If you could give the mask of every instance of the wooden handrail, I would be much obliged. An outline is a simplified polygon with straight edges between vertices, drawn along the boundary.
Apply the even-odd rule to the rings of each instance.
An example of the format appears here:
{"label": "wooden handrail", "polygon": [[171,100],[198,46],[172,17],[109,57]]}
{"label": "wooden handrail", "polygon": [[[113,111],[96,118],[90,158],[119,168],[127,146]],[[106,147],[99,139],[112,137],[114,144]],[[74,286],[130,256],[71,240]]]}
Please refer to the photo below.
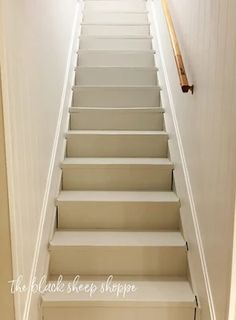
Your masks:
{"label": "wooden handrail", "polygon": [[174,26],[169,9],[168,2],[168,0],[160,0],[162,1],[162,5],[166,20],[170,36],[176,64],[180,81],[180,85],[183,92],[185,93],[189,91],[189,90],[193,93],[194,86],[193,85],[189,85],[188,79],[186,74],[182,56],[181,52]]}

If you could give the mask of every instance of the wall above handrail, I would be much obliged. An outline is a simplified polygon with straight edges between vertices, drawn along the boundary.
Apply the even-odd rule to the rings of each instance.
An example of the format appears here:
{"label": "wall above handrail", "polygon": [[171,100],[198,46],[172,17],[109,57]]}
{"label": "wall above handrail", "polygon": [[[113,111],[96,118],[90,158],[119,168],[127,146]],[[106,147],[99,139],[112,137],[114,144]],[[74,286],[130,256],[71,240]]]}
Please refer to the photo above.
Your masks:
{"label": "wall above handrail", "polygon": [[194,86],[189,84],[185,69],[181,52],[174,26],[171,15],[169,10],[168,1],[169,0],[161,0],[163,9],[167,24],[170,36],[176,64],[180,81],[180,85],[183,92],[186,93],[190,90],[193,95]]}

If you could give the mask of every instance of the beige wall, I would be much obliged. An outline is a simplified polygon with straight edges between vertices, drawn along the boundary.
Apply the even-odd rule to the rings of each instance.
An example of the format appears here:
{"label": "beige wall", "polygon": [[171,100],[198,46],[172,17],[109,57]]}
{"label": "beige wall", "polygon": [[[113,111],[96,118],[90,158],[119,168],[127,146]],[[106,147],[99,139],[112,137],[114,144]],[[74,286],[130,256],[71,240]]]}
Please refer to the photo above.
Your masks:
{"label": "beige wall", "polygon": [[[227,319],[229,296],[232,253],[235,191],[236,181],[236,127],[235,122],[236,114],[236,0],[169,0],[170,6],[189,76],[195,86],[195,95],[184,94],[180,91],[179,82],[164,20],[160,15],[158,23],[164,59],[169,81],[169,88],[172,93],[173,102],[188,173],[190,181],[191,190],[196,211],[205,258],[207,273],[209,277],[210,288],[214,304],[215,315],[217,320]],[[158,9],[160,0],[155,0]]]}
{"label": "beige wall", "polygon": [[[77,4],[77,0],[37,0],[33,1],[29,0],[16,1],[12,0],[0,0],[0,9],[1,33],[0,38],[3,79],[4,118],[6,127],[7,157],[11,222],[14,276],[22,274],[27,285],[33,266],[36,262],[36,241],[41,241],[39,234],[43,219],[47,197],[46,188],[48,181],[50,165],[52,161],[52,153],[58,121],[70,45]],[[23,320],[26,315],[25,311],[27,294],[22,294],[16,298],[16,309],[18,319]],[[54,198],[50,197],[49,201],[52,207]]]}
{"label": "beige wall", "polygon": [[8,200],[8,190],[7,181],[5,149],[4,129],[3,116],[2,104],[1,85],[1,73],[0,76],[0,259],[1,263],[0,282],[0,307],[1,313],[4,319],[9,320],[14,320],[14,306],[13,297],[10,291],[10,287],[8,283],[12,278],[12,261],[11,252],[10,229],[9,215]]}

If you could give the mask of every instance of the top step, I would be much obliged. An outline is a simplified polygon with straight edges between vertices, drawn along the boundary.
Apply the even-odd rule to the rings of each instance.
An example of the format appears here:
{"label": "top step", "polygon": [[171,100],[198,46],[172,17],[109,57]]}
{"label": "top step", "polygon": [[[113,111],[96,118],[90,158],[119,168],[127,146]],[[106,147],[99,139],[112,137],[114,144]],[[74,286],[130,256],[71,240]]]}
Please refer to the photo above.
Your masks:
{"label": "top step", "polygon": [[96,1],[86,1],[85,4],[84,8],[85,12],[91,10],[98,11],[115,12],[113,11],[130,12],[143,12],[146,10],[146,6],[144,1],[140,0],[132,1],[134,0],[130,1],[118,0],[120,1],[114,0],[106,1],[103,0],[99,1],[95,0]]}

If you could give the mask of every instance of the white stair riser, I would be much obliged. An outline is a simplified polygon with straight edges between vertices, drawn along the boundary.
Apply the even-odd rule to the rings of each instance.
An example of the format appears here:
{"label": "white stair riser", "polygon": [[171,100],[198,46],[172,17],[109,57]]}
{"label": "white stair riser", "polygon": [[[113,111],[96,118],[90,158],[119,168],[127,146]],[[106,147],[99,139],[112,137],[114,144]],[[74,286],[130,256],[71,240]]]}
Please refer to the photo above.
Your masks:
{"label": "white stair riser", "polygon": [[81,37],[80,42],[80,49],[85,50],[110,50],[111,48],[114,50],[147,50],[152,49],[152,43],[151,39],[139,38],[107,38],[85,37]]}
{"label": "white stair riser", "polygon": [[76,73],[76,84],[83,85],[157,85],[157,71],[154,69],[148,69],[140,68],[142,69],[128,68],[114,68],[110,67],[100,68],[87,68],[81,67],[83,68],[77,68]]}
{"label": "white stair riser", "polygon": [[92,11],[112,12],[116,11],[121,12],[142,12],[146,10],[145,2],[141,1],[113,1],[99,1],[99,2],[95,0],[96,1],[89,1],[85,2],[84,11],[85,9],[84,13],[86,13],[91,10]]}
{"label": "white stair riser", "polygon": [[103,134],[95,133],[86,134],[82,133],[76,134],[72,133],[67,135],[67,157],[125,157],[160,157],[162,158],[167,157],[168,143],[168,135],[164,134],[135,134],[129,133],[131,134]]}
{"label": "white stair riser", "polygon": [[103,13],[99,12],[101,13],[88,13],[84,16],[83,21],[84,24],[147,24],[148,22],[148,18],[146,14],[138,13]]}
{"label": "white stair riser", "polygon": [[135,88],[123,87],[86,87],[75,87],[73,95],[73,107],[148,107],[160,107],[160,99],[159,88],[153,87],[140,87]]}
{"label": "white stair riser", "polygon": [[156,112],[152,110],[138,109],[119,109],[120,108],[112,109],[89,109],[84,108],[77,112],[72,112],[70,122],[70,130],[87,130],[91,129],[96,130],[163,130],[163,112]]}
{"label": "white stair riser", "polygon": [[150,34],[150,27],[147,25],[83,25],[81,31],[81,35],[94,35],[119,36],[123,35],[130,36],[134,35],[135,37],[136,35],[143,36],[149,36]]}
{"label": "white stair riser", "polygon": [[[149,67],[154,66],[154,57],[152,52],[139,52],[131,53],[127,52],[121,53],[113,51],[109,52],[102,52],[100,53],[96,51],[94,52],[88,51],[83,53],[79,53],[78,60],[78,64],[81,66],[105,66],[138,67]],[[112,48],[109,49],[112,50]]]}
{"label": "white stair riser", "polygon": [[179,227],[179,204],[175,202],[166,202],[162,203],[158,202],[141,202],[95,201],[60,201],[58,204],[58,227],[64,229],[95,229],[146,230],[177,230]]}
{"label": "white stair riser", "polygon": [[171,190],[172,176],[172,166],[164,165],[166,166],[154,165],[156,166],[144,165],[79,165],[76,167],[72,167],[68,166],[63,168],[63,190],[110,190],[119,191],[154,190],[162,190],[164,191]]}
{"label": "white stair riser", "polygon": [[102,320],[107,319],[114,320],[118,320],[122,319],[127,320],[141,320],[145,319],[152,320],[194,320],[194,308],[181,306],[175,307],[167,306],[159,307],[139,307],[138,302],[136,307],[115,307],[114,304],[111,308],[108,303],[108,306],[98,307],[92,305],[92,304],[88,307],[82,306],[84,307],[78,306],[64,307],[63,305],[59,307],[55,307],[51,306],[49,307],[45,307],[43,311],[44,320],[66,320],[64,319],[76,320],[80,319],[87,320]]}
{"label": "white stair riser", "polygon": [[76,246],[74,247],[50,247],[51,254],[50,267],[50,271],[51,275],[57,275],[61,274],[66,275],[111,275],[147,275],[170,276],[186,276],[186,252],[184,247],[163,247],[135,246],[128,247],[124,246]]}

